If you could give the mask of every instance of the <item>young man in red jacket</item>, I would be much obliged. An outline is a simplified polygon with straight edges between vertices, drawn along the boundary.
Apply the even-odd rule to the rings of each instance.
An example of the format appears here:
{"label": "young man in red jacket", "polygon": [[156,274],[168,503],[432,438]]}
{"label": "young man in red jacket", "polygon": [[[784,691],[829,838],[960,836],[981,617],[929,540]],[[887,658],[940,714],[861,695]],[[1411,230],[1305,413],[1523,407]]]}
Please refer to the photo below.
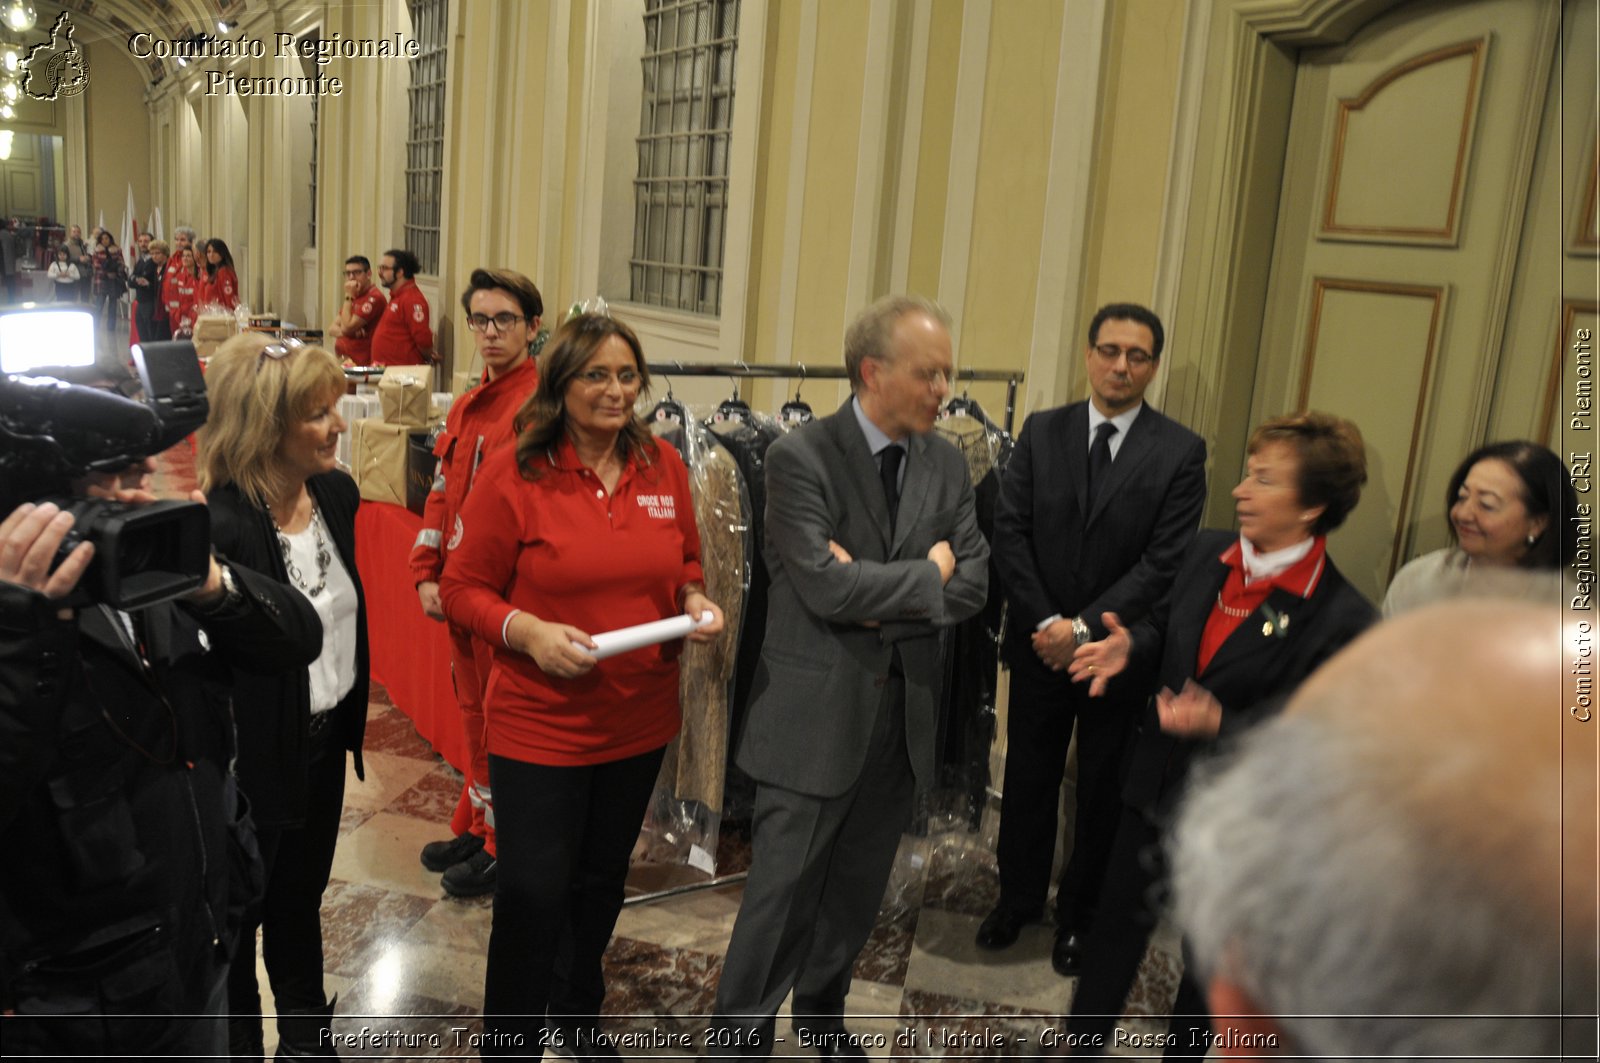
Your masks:
{"label": "young man in red jacket", "polygon": [[371,359],[373,365],[435,364],[438,360],[429,319],[429,305],[414,279],[421,264],[414,253],[402,249],[392,249],[382,255],[379,266],[379,281],[389,292],[389,304],[372,332]]}
{"label": "young man in red jacket", "polygon": [[[514,416],[537,386],[536,350],[543,298],[530,279],[512,270],[474,269],[461,301],[484,369],[482,381],[453,403],[435,449],[439,468],[424,510],[423,524],[411,556],[411,569],[423,610],[432,619],[444,621],[438,581],[460,533],[460,513],[480,466],[492,450],[515,441]],[[451,895],[464,897],[492,893],[496,885],[492,795],[484,738],[483,693],[492,660],[492,650],[466,630],[450,625],[454,685],[462,714],[469,755],[464,790],[452,820],[453,840],[432,842],[422,849],[422,863],[431,870],[443,871],[442,885]]]}
{"label": "young man in red jacket", "polygon": [[387,301],[381,290],[372,283],[370,261],[363,255],[353,255],[344,262],[343,304],[329,331],[335,338],[335,351],[343,361],[361,366],[371,364],[372,333],[386,309]]}

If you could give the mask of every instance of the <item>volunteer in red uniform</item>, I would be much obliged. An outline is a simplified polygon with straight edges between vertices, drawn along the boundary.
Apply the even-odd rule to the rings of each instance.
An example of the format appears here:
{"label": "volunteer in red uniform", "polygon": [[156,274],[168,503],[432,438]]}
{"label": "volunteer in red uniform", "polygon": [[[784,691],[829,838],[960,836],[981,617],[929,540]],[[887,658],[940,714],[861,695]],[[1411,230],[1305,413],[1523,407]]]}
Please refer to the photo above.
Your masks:
{"label": "volunteer in red uniform", "polygon": [[[583,313],[563,324],[540,359],[540,388],[516,415],[517,441],[486,459],[456,527],[441,585],[445,615],[494,647],[494,666],[484,702],[495,807],[499,866],[485,987],[485,1033],[522,1036],[522,1044],[536,1044],[547,1014],[563,1046],[580,1057],[595,1054],[604,988],[601,959],[620,910],[629,859],[667,743],[680,728],[677,640],[594,661],[590,634],[704,610],[712,619],[688,638],[703,642],[722,630],[723,614],[705,595],[687,469],[674,449],[657,443],[633,408],[649,377],[639,342],[629,327],[606,316]],[[506,1050],[507,1038],[483,1047],[485,1054]]]}
{"label": "volunteer in red uniform", "polygon": [[179,267],[175,273],[169,272],[164,288],[170,293],[166,307],[174,339],[188,339],[192,337],[194,326],[200,303],[199,298],[203,282],[192,247],[185,247],[178,257]]}
{"label": "volunteer in red uniform", "polygon": [[177,328],[177,319],[171,315],[170,310],[177,298],[172,284],[182,268],[183,250],[194,247],[195,231],[189,226],[179,226],[174,231],[170,254],[162,278],[160,294],[160,303],[168,312],[169,331]]}
{"label": "volunteer in red uniform", "polygon": [[215,303],[231,313],[239,304],[239,285],[231,253],[224,241],[213,237],[203,244],[204,268],[203,282],[198,303],[204,307]]}
{"label": "volunteer in red uniform", "polygon": [[387,301],[381,290],[371,282],[371,263],[365,256],[353,255],[345,260],[343,271],[344,299],[338,315],[329,328],[329,333],[334,336],[336,352],[345,363],[364,366],[371,364],[371,333],[386,309]]}
{"label": "volunteer in red uniform", "polygon": [[[543,309],[541,294],[529,278],[509,270],[474,269],[461,300],[484,369],[482,379],[451,406],[444,431],[435,447],[438,469],[411,557],[411,570],[425,615],[444,621],[439,594],[439,581],[464,503],[483,462],[490,453],[515,439],[513,421],[517,411],[534,391],[538,380],[533,347]],[[484,740],[483,693],[492,662],[492,646],[474,637],[468,629],[450,625],[452,673],[469,755],[464,788],[450,826],[455,838],[424,845],[420,859],[429,870],[444,872],[441,882],[447,893],[463,897],[494,892],[497,877],[492,792]]]}
{"label": "volunteer in red uniform", "polygon": [[413,252],[393,248],[380,258],[379,280],[389,291],[389,304],[372,333],[371,350],[372,365],[432,364],[438,361],[429,319],[429,305],[414,279],[420,264]]}

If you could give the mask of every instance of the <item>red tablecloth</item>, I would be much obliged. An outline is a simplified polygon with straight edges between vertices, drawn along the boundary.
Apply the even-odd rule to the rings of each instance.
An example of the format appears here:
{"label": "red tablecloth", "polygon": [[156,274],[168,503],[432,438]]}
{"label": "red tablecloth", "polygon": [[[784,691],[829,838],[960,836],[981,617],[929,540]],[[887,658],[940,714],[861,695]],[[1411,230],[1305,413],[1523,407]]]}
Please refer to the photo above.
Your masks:
{"label": "red tablecloth", "polygon": [[449,642],[445,626],[423,615],[407,564],[422,520],[404,507],[364,500],[358,510],[356,526],[357,562],[366,596],[372,677],[386,688],[394,705],[411,718],[419,734],[455,768],[463,770],[467,756],[460,715],[451,684]]}

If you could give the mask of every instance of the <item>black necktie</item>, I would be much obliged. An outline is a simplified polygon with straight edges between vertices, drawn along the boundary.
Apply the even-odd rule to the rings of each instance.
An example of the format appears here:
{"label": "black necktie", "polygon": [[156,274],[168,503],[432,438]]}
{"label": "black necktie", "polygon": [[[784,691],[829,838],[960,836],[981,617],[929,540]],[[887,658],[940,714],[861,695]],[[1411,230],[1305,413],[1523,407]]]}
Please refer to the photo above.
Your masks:
{"label": "black necktie", "polygon": [[905,453],[902,447],[897,444],[892,444],[880,452],[880,474],[890,517],[892,531],[896,517],[900,495],[899,484],[899,472]]}
{"label": "black necktie", "polygon": [[1109,421],[1103,421],[1096,427],[1094,439],[1089,450],[1087,483],[1089,500],[1092,504],[1111,464],[1110,439],[1118,430],[1117,426]]}

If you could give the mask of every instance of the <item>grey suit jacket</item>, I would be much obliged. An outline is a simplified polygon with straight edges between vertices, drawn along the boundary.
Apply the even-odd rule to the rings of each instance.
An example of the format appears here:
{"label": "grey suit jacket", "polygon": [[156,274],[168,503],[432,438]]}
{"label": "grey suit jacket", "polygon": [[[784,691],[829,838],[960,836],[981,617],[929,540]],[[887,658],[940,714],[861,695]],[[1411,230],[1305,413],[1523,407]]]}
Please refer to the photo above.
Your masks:
{"label": "grey suit jacket", "polygon": [[[766,636],[737,763],[758,781],[820,797],[842,795],[862,773],[873,724],[896,646],[905,676],[905,709],[908,749],[919,786],[931,786],[941,673],[939,629],[976,614],[986,599],[989,549],[976,523],[974,495],[963,457],[947,442],[932,433],[910,438],[894,535],[875,461],[848,401],[839,411],[774,442],[767,454],[766,558],[772,578]],[[944,586],[927,552],[939,540],[948,540],[958,562],[954,576]],[[851,564],[838,564],[827,547],[831,538],[854,558]]]}

